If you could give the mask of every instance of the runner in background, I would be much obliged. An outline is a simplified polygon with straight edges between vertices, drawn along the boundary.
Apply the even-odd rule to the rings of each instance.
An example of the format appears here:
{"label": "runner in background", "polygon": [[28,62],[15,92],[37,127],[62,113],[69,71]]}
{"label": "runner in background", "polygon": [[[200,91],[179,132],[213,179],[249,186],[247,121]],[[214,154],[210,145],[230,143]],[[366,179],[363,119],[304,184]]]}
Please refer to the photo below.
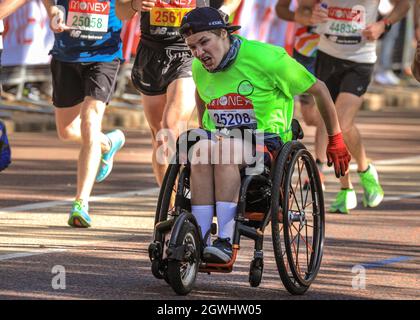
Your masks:
{"label": "runner in background", "polygon": [[50,53],[52,57],[51,64],[53,91],[53,102],[55,107],[56,125],[59,138],[63,141],[75,141],[81,144],[78,162],[77,177],[77,193],[71,209],[68,224],[73,227],[91,227],[91,219],[88,213],[89,208],[88,203],[95,180],[100,183],[109,175],[112,169],[114,155],[123,145],[125,141],[124,135],[119,129],[106,134],[102,133],[101,125],[104,112],[111,98],[116,82],[122,56],[122,46],[120,35],[122,23],[115,14],[115,0],[105,1],[93,0],[89,1],[77,0],[58,0],[56,5],[55,0],[43,0],[50,18],[50,27],[55,33],[55,43]]}
{"label": "runner in background", "polygon": [[[319,39],[319,35],[314,32],[317,24],[326,21],[327,16],[323,13],[319,16],[316,15],[308,17],[300,14],[300,10],[295,12],[291,10],[292,0],[279,0],[276,5],[276,12],[279,18],[287,21],[296,22],[296,26],[295,39],[293,51],[293,57],[300,63],[310,72],[315,75],[315,65]],[[315,138],[315,153],[316,161],[319,171],[323,189],[325,192],[324,176],[323,171],[326,160],[325,150],[327,145],[325,126],[320,115],[318,110],[315,106],[315,101],[312,95],[307,94],[299,95],[302,116],[306,125],[316,127]],[[296,4],[299,5],[299,0]]]}
{"label": "runner in background", "polygon": [[[4,28],[3,19],[14,12],[20,7],[24,4],[25,4],[27,0],[0,0],[0,71],[1,69],[1,57],[3,49],[3,42],[2,33],[4,32]],[[0,95],[1,93],[1,83],[0,85]]]}
{"label": "runner in background", "polygon": [[[316,76],[326,84],[334,100],[346,144],[353,157],[357,162],[357,169],[364,192],[362,202],[365,207],[376,207],[382,202],[384,195],[375,167],[368,161],[359,131],[355,124],[355,117],[362,104],[364,95],[371,80],[374,66],[377,59],[376,52],[376,40],[384,33],[390,29],[393,24],[401,20],[406,14],[409,9],[409,0],[395,0],[395,6],[391,13],[377,22],[379,0],[323,0],[321,4],[317,4],[315,0],[301,0],[299,8],[300,13],[308,18],[328,14],[328,20],[318,25],[316,31],[321,35],[318,49],[316,67]],[[329,212],[349,213],[349,211],[357,206],[357,197],[348,173],[346,176],[340,179],[341,189],[331,207]]]}
{"label": "runner in background", "polygon": [[[1,59],[3,48],[3,42],[2,33],[4,32],[4,28],[3,19],[15,11],[27,1],[25,0],[0,0],[0,73],[1,71]],[[10,165],[11,161],[11,150],[7,135],[6,129],[6,125],[0,120],[0,171],[4,170]],[[0,97],[2,93],[2,86],[0,82]]]}
{"label": "runner in background", "polygon": [[[195,105],[195,86],[192,78],[191,65],[193,56],[178,32],[182,17],[197,6],[203,6],[214,5],[229,14],[236,10],[242,0],[209,1],[203,0],[182,1],[154,0],[135,0],[117,2],[117,13],[121,20],[130,19],[138,10],[141,21],[141,38],[138,48],[132,72],[132,82],[141,93],[141,102],[151,131],[153,151],[152,162],[154,173],[158,184],[161,185],[167,166],[166,157],[158,158],[158,152],[164,143],[159,135],[163,129],[167,129],[171,140],[175,142],[179,133],[187,129],[185,125],[190,118]],[[180,128],[180,124],[185,124]]]}

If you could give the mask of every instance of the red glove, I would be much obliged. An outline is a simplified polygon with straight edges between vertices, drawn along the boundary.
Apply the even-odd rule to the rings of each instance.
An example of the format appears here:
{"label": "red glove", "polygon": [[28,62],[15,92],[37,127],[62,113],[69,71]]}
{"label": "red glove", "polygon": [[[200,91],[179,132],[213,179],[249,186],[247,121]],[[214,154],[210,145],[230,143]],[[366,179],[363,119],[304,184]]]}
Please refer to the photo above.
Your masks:
{"label": "red glove", "polygon": [[337,178],[345,175],[349,167],[349,163],[351,159],[351,156],[348,151],[343,139],[342,132],[329,137],[328,136],[329,140],[326,153],[327,153],[327,162],[328,166],[334,165],[335,174]]}

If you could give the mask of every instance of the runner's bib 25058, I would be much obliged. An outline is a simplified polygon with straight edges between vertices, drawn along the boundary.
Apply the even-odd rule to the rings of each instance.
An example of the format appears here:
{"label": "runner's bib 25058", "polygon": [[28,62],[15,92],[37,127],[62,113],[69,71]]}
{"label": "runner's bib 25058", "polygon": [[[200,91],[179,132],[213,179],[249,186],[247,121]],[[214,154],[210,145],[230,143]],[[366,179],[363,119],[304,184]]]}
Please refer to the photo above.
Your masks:
{"label": "runner's bib 25058", "polygon": [[256,127],[257,122],[252,101],[241,95],[232,93],[223,96],[210,102],[207,106],[209,114],[215,123],[216,127],[234,127],[243,126],[252,128]]}
{"label": "runner's bib 25058", "polygon": [[150,14],[150,26],[173,27],[179,27],[182,19],[184,15],[196,7],[196,0],[157,0],[157,1]]}
{"label": "runner's bib 25058", "polygon": [[69,8],[67,18],[67,25],[74,30],[70,34],[72,37],[90,40],[97,40],[102,39],[104,35],[108,30],[108,22],[110,10],[110,1],[90,0],[71,0],[69,3]]}

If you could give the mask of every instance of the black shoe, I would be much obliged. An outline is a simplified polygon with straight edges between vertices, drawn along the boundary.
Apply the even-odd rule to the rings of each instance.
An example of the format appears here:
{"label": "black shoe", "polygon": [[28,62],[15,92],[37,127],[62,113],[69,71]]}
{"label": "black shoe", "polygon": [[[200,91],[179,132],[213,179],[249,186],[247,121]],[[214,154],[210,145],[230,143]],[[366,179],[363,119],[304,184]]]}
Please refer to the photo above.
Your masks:
{"label": "black shoe", "polygon": [[218,238],[214,241],[212,246],[208,246],[204,249],[203,253],[203,257],[206,262],[211,263],[225,263],[229,262],[232,258],[232,246],[229,238],[221,239],[223,238]]}

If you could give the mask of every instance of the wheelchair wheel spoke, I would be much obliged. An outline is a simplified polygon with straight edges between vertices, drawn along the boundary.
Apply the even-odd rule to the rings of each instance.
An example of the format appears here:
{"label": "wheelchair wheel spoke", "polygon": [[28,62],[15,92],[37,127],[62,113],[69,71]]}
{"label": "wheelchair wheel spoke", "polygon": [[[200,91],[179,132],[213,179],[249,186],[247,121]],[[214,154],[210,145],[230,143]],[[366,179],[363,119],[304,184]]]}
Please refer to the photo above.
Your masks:
{"label": "wheelchair wheel spoke", "polygon": [[303,231],[303,226],[299,231],[294,225],[292,225],[294,229],[298,232],[298,235],[296,236],[299,236],[305,244],[308,249],[309,247],[311,254],[313,251],[313,249],[311,245],[309,245],[308,241],[305,241],[305,240],[301,234],[302,229]]}

